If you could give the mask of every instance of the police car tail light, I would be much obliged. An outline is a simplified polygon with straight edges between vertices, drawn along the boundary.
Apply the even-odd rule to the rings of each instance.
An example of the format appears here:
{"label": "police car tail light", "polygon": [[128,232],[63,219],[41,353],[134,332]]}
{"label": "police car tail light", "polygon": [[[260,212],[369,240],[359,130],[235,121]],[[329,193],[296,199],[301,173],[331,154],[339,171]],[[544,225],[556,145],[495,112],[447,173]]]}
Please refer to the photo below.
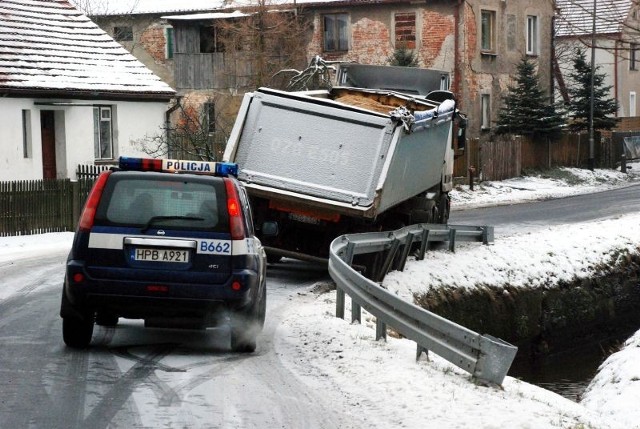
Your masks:
{"label": "police car tail light", "polygon": [[89,231],[93,225],[97,207],[103,192],[106,183],[111,171],[105,171],[100,174],[89,195],[81,216],[79,223],[79,231]]}
{"label": "police car tail light", "polygon": [[240,240],[245,238],[244,222],[243,221],[239,197],[235,186],[231,180],[224,179],[227,193],[227,207],[229,218],[231,236],[233,240]]}
{"label": "police car tail light", "polygon": [[124,170],[147,171],[202,174],[215,175],[225,177],[238,175],[238,167],[236,163],[200,161],[184,160],[160,159],[137,158],[129,157],[119,157],[119,168]]}

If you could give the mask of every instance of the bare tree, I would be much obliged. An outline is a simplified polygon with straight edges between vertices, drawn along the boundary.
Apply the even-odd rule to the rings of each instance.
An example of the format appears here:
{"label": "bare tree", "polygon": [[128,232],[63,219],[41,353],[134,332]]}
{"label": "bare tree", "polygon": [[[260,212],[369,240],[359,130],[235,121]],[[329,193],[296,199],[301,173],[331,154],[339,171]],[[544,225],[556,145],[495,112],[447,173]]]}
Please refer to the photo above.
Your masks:
{"label": "bare tree", "polygon": [[145,153],[154,157],[165,157],[211,161],[218,161],[222,159],[223,152],[233,124],[229,119],[230,115],[219,107],[230,105],[231,97],[218,94],[210,97],[204,103],[194,102],[178,98],[172,108],[173,114],[173,120],[166,123],[164,127],[159,134],[146,137],[135,142],[136,146]]}
{"label": "bare tree", "polygon": [[278,9],[269,5],[268,0],[256,0],[255,4],[242,9],[244,16],[227,20],[217,20],[212,31],[217,31],[217,38],[228,57],[233,58],[237,65],[245,65],[236,67],[236,74],[246,82],[248,89],[254,89],[261,86],[269,86],[283,89],[287,82],[283,77],[276,74],[279,70],[292,68],[297,69],[304,68],[307,61],[306,40],[310,35],[310,22],[296,9]]}

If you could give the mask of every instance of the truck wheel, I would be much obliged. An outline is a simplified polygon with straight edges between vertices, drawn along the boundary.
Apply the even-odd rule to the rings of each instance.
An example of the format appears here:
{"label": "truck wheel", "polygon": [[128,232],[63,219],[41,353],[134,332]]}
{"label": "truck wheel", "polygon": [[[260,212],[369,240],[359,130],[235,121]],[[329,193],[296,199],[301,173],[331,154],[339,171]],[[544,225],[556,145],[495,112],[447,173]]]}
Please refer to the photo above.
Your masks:
{"label": "truck wheel", "polygon": [[425,203],[425,209],[416,209],[411,212],[411,224],[423,223],[427,223],[427,224],[436,222],[438,210],[434,201],[431,200]]}
{"label": "truck wheel", "polygon": [[448,222],[450,211],[450,201],[448,193],[443,193],[440,197],[438,204],[438,209],[439,215],[438,220],[437,218],[438,223],[445,224],[445,226]]}
{"label": "truck wheel", "polygon": [[89,345],[93,332],[94,324],[93,317],[80,318],[74,317],[63,317],[63,339],[66,345],[73,348],[84,348]]}

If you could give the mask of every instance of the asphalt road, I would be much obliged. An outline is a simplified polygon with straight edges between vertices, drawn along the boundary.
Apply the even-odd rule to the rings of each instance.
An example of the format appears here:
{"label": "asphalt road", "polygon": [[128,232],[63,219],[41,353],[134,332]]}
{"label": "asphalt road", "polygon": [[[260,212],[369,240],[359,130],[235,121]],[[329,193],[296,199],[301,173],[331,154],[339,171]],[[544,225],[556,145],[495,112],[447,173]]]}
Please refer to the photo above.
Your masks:
{"label": "asphalt road", "polygon": [[0,267],[0,277],[6,285],[18,283],[25,285],[18,292],[0,303],[0,428],[92,428],[341,428],[350,427],[338,401],[328,392],[318,392],[295,377],[280,361],[273,339],[287,307],[295,304],[295,295],[317,281],[329,278],[326,271],[309,265],[287,260],[288,270],[273,268],[269,273],[267,321],[255,354],[230,353],[228,331],[224,328],[202,332],[144,328],[140,321],[124,320],[115,328],[96,327],[91,347],[85,350],[73,350],[64,346],[61,335],[61,321],[58,314],[65,255],[58,254],[43,258],[23,260]]}
{"label": "asphalt road", "polygon": [[640,211],[640,184],[635,184],[626,187],[594,193],[549,200],[464,210],[453,210],[450,215],[449,224],[484,225],[493,225],[496,229],[496,234],[517,232],[532,227],[538,227],[548,225],[557,225],[611,218],[627,213]]}

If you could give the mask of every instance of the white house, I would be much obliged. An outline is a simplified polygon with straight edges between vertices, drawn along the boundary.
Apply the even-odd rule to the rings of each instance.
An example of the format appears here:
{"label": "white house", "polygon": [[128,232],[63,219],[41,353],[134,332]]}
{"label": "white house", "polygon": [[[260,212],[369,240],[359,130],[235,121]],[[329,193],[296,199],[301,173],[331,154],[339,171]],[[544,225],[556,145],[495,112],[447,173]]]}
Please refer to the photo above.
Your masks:
{"label": "white house", "polygon": [[170,100],[176,92],[66,0],[0,0],[0,181],[31,179],[74,178],[77,165],[111,164],[120,156],[143,156],[136,141],[161,134]]}
{"label": "white house", "polygon": [[556,53],[559,66],[556,70],[556,81],[559,92],[562,96],[567,84],[571,84],[566,79],[572,68],[571,54],[577,47],[586,50],[586,59],[590,63],[592,41],[594,34],[593,29],[595,16],[595,63],[599,68],[599,73],[606,75],[604,85],[611,86],[611,97],[618,101],[618,117],[634,117],[640,115],[638,108],[640,92],[640,6],[637,1],[627,0],[596,0],[594,13],[594,0],[557,0],[558,14],[556,21]]}

